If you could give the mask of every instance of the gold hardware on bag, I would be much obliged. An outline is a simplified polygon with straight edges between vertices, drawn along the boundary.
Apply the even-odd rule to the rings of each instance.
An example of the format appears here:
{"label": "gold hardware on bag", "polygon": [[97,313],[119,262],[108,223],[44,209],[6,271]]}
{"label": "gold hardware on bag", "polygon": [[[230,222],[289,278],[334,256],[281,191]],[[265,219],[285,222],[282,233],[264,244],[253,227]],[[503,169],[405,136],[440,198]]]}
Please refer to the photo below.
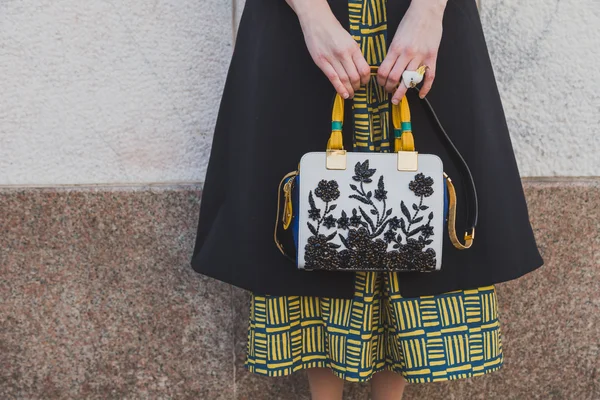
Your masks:
{"label": "gold hardware on bag", "polygon": [[465,244],[460,243],[456,233],[456,192],[453,184],[451,180],[445,172],[444,176],[446,180],[448,191],[449,202],[448,219],[448,231],[450,239],[453,245],[458,249],[467,249],[472,246],[475,234],[475,229],[473,228],[471,232],[466,232],[464,236]]}
{"label": "gold hardware on bag", "polygon": [[347,157],[346,150],[332,150],[328,149],[326,152],[326,168],[332,170],[330,169],[337,170],[346,170],[346,161]]}
{"label": "gold hardware on bag", "polygon": [[418,152],[414,151],[398,151],[398,162],[397,169],[400,171],[418,171]]}
{"label": "gold hardware on bag", "polygon": [[283,226],[284,230],[287,230],[291,222],[293,209],[292,204],[292,190],[293,178],[288,180],[283,187],[284,197],[284,206],[282,218]]}
{"label": "gold hardware on bag", "polygon": [[394,148],[398,155],[397,169],[400,171],[418,171],[418,153],[415,149],[414,142],[414,138],[412,133],[410,111],[407,98],[404,95],[399,106],[392,106],[392,120],[395,133],[402,131],[399,137],[396,133]]}
{"label": "gold hardware on bag", "polygon": [[290,172],[283,177],[280,182],[278,187],[277,198],[277,204],[276,217],[274,231],[274,241],[276,245],[282,254],[285,255],[285,252],[282,245],[278,240],[277,236],[280,214],[280,207],[282,187],[284,181],[288,178],[297,175],[299,170]]}
{"label": "gold hardware on bag", "polygon": [[343,139],[342,130],[344,114],[344,101],[338,94],[335,98],[332,113],[332,131],[329,139],[327,143],[326,154],[326,168],[332,170],[346,170],[346,151],[343,147]]}

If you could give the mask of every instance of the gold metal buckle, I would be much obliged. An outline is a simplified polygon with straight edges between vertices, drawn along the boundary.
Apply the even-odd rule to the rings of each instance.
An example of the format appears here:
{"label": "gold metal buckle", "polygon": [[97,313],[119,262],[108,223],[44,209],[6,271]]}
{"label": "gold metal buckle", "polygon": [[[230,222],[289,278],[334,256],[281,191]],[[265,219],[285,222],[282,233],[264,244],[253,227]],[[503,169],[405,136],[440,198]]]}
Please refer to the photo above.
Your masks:
{"label": "gold metal buckle", "polygon": [[346,170],[346,164],[347,154],[346,150],[339,150],[327,149],[326,152],[326,168],[332,170]]}
{"label": "gold metal buckle", "polygon": [[398,151],[398,158],[397,169],[400,171],[417,171],[418,167],[418,151]]}
{"label": "gold metal buckle", "polygon": [[283,229],[287,230],[290,225],[293,216],[292,193],[292,188],[295,177],[290,177],[283,187],[284,197],[284,206],[282,218],[283,225]]}
{"label": "gold metal buckle", "polygon": [[472,240],[470,241],[474,240],[475,234],[475,228],[472,228],[472,229],[471,233],[467,232],[465,234],[464,239],[465,241]]}

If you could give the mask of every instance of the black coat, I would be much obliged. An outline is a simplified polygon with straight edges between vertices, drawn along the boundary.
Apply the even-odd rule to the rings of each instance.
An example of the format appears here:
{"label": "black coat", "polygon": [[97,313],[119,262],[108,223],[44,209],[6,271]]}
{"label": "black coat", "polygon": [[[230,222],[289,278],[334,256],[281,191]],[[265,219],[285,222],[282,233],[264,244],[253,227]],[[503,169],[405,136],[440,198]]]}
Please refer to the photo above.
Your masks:
{"label": "black coat", "polygon": [[[243,13],[219,111],[202,197],[197,236],[191,266],[197,272],[260,294],[283,295],[304,295],[351,298],[354,292],[354,272],[300,271],[280,253],[273,240],[278,183],[284,174],[295,169],[301,156],[308,151],[324,151],[330,128],[333,87],[311,59],[296,15],[284,0],[247,0]],[[482,29],[475,0],[449,0],[444,15],[443,35],[438,57],[436,80],[428,97],[444,126],[470,167],[478,191],[480,212],[473,248],[466,250],[456,250],[445,233],[442,271],[429,273],[401,273],[400,288],[402,296],[410,297],[485,286],[517,278],[541,266],[543,261],[538,251],[530,223],[522,186]],[[457,226],[460,238],[465,215],[461,178],[434,130],[433,122],[414,92],[409,93],[416,149],[422,153],[435,153],[443,159],[444,169],[454,181],[458,192]],[[387,5],[389,43],[411,0],[388,0]],[[347,0],[330,0],[331,9],[344,27],[349,30]],[[352,149],[350,101],[346,101],[345,148]]]}

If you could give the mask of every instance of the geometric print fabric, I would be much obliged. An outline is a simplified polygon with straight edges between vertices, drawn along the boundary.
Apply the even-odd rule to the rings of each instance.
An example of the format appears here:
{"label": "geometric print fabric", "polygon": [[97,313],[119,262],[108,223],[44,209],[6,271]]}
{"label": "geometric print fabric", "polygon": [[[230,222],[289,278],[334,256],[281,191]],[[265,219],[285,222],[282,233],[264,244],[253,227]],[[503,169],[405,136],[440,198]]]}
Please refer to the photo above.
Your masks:
{"label": "geometric print fabric", "polygon": [[305,296],[253,296],[251,301],[247,351],[245,366],[250,372],[267,376],[283,376],[302,369],[314,367],[329,367],[336,376],[349,381],[360,382],[369,380],[375,372],[386,369],[401,373],[407,381],[416,383],[458,379],[481,375],[499,369],[503,363],[503,357],[495,288],[491,286],[416,298],[402,298],[398,292],[398,280],[401,274],[390,272],[358,272],[355,297],[351,299],[328,298]]}
{"label": "geometric print fabric", "polygon": [[[384,87],[377,84],[376,75],[372,72],[368,83],[362,86],[355,92],[352,102],[353,140],[353,150],[357,152],[390,152],[391,144],[389,130],[389,96]],[[371,67],[379,67],[387,53],[387,27],[386,0],[348,0],[349,26],[349,32],[358,44],[365,59]]]}

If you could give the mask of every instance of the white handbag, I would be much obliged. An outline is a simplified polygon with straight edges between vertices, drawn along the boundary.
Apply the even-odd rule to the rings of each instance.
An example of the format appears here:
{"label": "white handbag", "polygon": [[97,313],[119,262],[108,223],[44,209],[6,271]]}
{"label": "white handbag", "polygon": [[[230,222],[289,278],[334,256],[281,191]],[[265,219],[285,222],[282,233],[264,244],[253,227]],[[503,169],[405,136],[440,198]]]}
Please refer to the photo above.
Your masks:
{"label": "white handbag", "polygon": [[413,271],[426,272],[440,270],[442,265],[443,232],[446,225],[453,245],[461,250],[472,246],[477,218],[477,199],[473,179],[466,163],[444,130],[427,99],[423,100],[436,122],[440,134],[452,157],[464,174],[470,206],[467,217],[468,229],[464,236],[465,244],[460,243],[455,232],[456,192],[451,180],[444,172],[442,161],[436,154],[419,154],[414,147],[408,102],[405,95],[399,105],[391,105],[395,137],[393,153],[368,152],[349,152],[343,149],[342,132],[344,100],[336,94],[332,115],[332,132],[325,152],[309,152],[302,156],[297,170],[286,174],[279,184],[274,240],[281,252],[296,263],[297,268],[305,270],[352,271]]}

